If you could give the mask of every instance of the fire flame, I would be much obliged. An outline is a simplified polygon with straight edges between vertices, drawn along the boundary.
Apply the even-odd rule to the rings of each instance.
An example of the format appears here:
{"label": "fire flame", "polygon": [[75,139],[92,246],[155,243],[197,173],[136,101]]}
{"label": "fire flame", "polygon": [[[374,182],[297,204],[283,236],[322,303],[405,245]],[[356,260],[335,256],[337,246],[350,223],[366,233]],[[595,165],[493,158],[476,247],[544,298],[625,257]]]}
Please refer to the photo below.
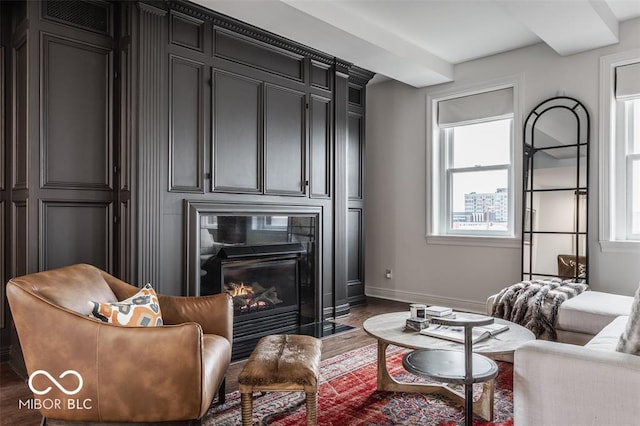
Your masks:
{"label": "fire flame", "polygon": [[234,297],[253,294],[254,292],[253,288],[250,286],[246,285],[243,283],[238,284],[236,283],[231,283],[229,287],[231,287],[226,289],[229,294],[233,297]]}

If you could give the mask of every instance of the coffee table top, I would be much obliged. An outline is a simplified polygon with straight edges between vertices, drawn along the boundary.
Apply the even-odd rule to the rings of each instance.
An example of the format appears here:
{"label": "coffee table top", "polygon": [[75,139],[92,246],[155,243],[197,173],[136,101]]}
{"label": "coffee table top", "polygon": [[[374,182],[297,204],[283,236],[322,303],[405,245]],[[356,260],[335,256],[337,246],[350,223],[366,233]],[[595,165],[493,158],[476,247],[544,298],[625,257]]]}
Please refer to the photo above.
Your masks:
{"label": "coffee table top", "polygon": [[[398,346],[413,349],[463,349],[462,344],[438,338],[423,335],[418,332],[405,329],[405,323],[411,314],[407,311],[376,315],[366,320],[363,324],[364,330],[370,335],[381,341]],[[479,342],[473,345],[473,351],[481,354],[493,356],[513,353],[517,348],[527,341],[535,340],[534,334],[529,330],[519,325],[499,318],[495,318],[496,323],[509,325],[509,330]],[[461,316],[465,313],[456,313]]]}

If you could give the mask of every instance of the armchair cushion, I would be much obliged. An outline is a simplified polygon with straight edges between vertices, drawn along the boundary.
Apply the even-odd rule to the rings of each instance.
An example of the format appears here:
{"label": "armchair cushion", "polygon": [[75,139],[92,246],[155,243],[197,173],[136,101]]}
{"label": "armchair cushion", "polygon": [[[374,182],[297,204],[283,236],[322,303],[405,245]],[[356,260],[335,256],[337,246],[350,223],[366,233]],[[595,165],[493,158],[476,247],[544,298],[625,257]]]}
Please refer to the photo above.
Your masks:
{"label": "armchair cushion", "polygon": [[141,290],[129,298],[119,302],[103,302],[89,301],[91,308],[90,316],[105,322],[119,325],[130,326],[140,326],[144,327],[153,326],[162,326],[163,322],[158,298],[151,284],[146,284]]}
{"label": "armchair cushion", "polygon": [[616,349],[617,351],[636,355],[640,355],[640,286],[635,294],[635,295],[631,311],[625,330],[621,336]]}

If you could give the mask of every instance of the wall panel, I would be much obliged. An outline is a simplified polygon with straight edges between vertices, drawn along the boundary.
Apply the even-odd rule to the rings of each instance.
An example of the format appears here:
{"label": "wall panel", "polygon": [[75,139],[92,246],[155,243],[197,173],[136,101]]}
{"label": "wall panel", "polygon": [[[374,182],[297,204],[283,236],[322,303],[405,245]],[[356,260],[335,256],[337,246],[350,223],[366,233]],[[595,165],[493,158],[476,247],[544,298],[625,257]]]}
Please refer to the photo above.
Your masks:
{"label": "wall panel", "polygon": [[28,247],[28,238],[29,234],[28,227],[28,200],[23,201],[17,201],[13,203],[12,214],[11,243],[13,267],[9,273],[12,277],[27,274],[27,265],[29,264]]}
{"label": "wall panel", "polygon": [[113,240],[111,225],[111,219],[112,215],[110,202],[87,202],[53,201],[42,200],[40,207],[40,270],[47,270],[75,263],[88,263],[104,270],[111,270],[110,247]]}
{"label": "wall panel", "polygon": [[363,143],[362,139],[363,125],[362,126],[363,117],[359,114],[350,113],[348,119],[348,146],[347,150],[348,190],[348,195],[349,199],[362,199],[363,167]]}
{"label": "wall panel", "polygon": [[44,34],[42,38],[41,78],[42,96],[41,108],[42,168],[42,184],[46,187],[106,189],[111,188],[111,154],[112,150],[111,135],[111,116],[113,60],[111,50]]}
{"label": "wall panel", "polygon": [[306,182],[305,175],[305,147],[306,143],[305,130],[305,94],[271,85],[266,85],[265,90],[265,193],[296,195],[304,195]]}
{"label": "wall panel", "polygon": [[303,63],[303,57],[251,39],[219,29],[214,30],[215,43],[215,55],[227,59],[241,63],[250,66],[266,70],[295,80],[302,81],[304,68]]}
{"label": "wall panel", "polygon": [[350,208],[347,217],[347,248],[348,252],[347,273],[347,278],[350,285],[357,283],[362,283],[362,266],[363,262],[362,255],[362,210]]}
{"label": "wall panel", "polygon": [[172,10],[170,18],[170,35],[171,43],[180,46],[202,52],[204,43],[204,22],[201,20],[173,11]]}
{"label": "wall panel", "polygon": [[261,190],[262,181],[261,130],[261,82],[225,72],[215,71],[214,76],[214,172],[214,191],[257,192]]}
{"label": "wall panel", "polygon": [[331,181],[330,176],[331,170],[330,166],[331,144],[331,121],[332,123],[331,111],[332,105],[330,99],[321,98],[312,94],[310,105],[310,153],[309,157],[310,179],[310,195],[313,197],[328,197],[330,194],[330,185]]}
{"label": "wall panel", "polygon": [[203,164],[204,128],[204,93],[203,84],[204,64],[172,56],[170,60],[170,96],[169,100],[170,132],[169,138],[170,152],[170,190],[184,192],[201,192],[203,188]]}
{"label": "wall panel", "polygon": [[12,75],[13,84],[12,99],[13,109],[12,114],[13,118],[12,169],[12,188],[17,189],[27,188],[29,184],[28,177],[28,139],[27,131],[28,123],[27,119],[28,109],[28,37],[25,35],[14,45],[12,54],[13,58],[12,62],[13,66]]}

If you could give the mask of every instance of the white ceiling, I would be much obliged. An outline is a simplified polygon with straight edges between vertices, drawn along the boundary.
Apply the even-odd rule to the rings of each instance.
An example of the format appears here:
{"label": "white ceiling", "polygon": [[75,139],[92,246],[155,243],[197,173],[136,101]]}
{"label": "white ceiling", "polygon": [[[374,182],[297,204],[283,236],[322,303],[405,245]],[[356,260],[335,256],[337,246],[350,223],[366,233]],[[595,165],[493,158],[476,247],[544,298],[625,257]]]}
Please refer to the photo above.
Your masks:
{"label": "white ceiling", "polygon": [[378,74],[373,81],[379,81],[391,78],[416,87],[421,87],[451,81],[455,64],[538,43],[545,42],[560,55],[564,56],[617,43],[619,22],[640,16],[640,0],[331,0],[192,0],[198,4],[348,61]]}

